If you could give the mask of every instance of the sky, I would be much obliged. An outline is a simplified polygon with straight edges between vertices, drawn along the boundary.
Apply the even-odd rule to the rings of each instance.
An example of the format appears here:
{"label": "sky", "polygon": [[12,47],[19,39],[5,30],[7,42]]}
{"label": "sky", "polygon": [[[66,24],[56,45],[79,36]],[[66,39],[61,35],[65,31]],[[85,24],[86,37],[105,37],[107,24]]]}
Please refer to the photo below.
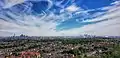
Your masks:
{"label": "sky", "polygon": [[119,36],[120,34],[120,0],[0,0],[0,36],[11,36],[14,34],[18,35],[23,34],[30,36],[77,36],[87,34],[91,35],[106,36]]}

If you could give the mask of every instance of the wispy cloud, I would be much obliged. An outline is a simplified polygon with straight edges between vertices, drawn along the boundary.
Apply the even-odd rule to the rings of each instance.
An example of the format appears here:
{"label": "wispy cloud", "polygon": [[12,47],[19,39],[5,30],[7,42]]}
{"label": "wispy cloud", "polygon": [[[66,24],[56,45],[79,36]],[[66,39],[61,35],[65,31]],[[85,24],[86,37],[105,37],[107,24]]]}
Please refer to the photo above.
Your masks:
{"label": "wispy cloud", "polygon": [[114,35],[119,36],[120,34],[119,30],[120,28],[120,19],[119,21],[120,17],[120,7],[117,5],[120,5],[120,3],[118,3],[119,1],[117,3],[116,2],[114,6],[109,6],[104,8],[104,9],[107,8],[108,11],[103,14],[105,15],[100,16],[102,15],[95,17],[97,18],[95,18],[88,20],[82,22],[92,22],[99,21],[103,20],[104,21],[99,23],[86,25],[84,27],[69,29],[71,30],[64,30],[60,32],[65,34],[63,35],[75,35],[86,34],[99,35],[103,36],[108,35],[112,35],[110,36]]}
{"label": "wispy cloud", "polygon": [[[112,3],[114,5],[110,6],[104,7],[99,9],[104,10],[108,10],[104,12],[98,12],[90,16],[93,16],[93,18],[91,18],[84,20],[86,18],[80,18],[81,13],[85,13],[84,17],[85,15],[86,17],[88,13],[89,16],[89,11],[94,11],[92,10],[84,10],[79,7],[75,5],[71,5],[66,8],[63,9],[68,11],[69,12],[64,11],[58,15],[54,14],[53,12],[47,13],[43,11],[44,12],[40,14],[36,16],[37,15],[28,14],[30,15],[25,14],[21,14],[17,15],[9,11],[6,11],[0,14],[0,35],[10,35],[15,33],[17,35],[24,34],[34,36],[65,36],[69,35],[74,36],[82,34],[86,34],[101,35],[120,35],[119,28],[120,30],[120,19],[119,21],[120,17],[120,8],[119,4],[120,5],[119,1]],[[74,19],[76,21],[80,24],[82,23],[86,23],[90,22],[90,23],[94,22],[98,22],[99,23],[89,24],[84,25],[81,27],[68,29],[66,30],[62,30],[58,31],[57,28],[57,26],[68,20],[71,20],[69,19]],[[6,0],[6,6],[5,4],[4,8],[8,8],[16,4],[18,4],[24,2],[24,0]],[[74,12],[75,15],[74,15],[70,12]],[[80,19],[83,19],[81,22]],[[52,6],[52,1],[51,4]],[[59,2],[58,4],[60,4]],[[77,20],[76,18],[77,16]],[[62,4],[62,1],[61,2]]]}
{"label": "wispy cloud", "polygon": [[70,12],[74,12],[80,10],[81,8],[73,4],[73,5],[68,6],[66,9],[66,10]]}
{"label": "wispy cloud", "polygon": [[5,8],[9,8],[17,4],[23,3],[25,0],[4,0],[4,4],[6,4],[2,7]]}

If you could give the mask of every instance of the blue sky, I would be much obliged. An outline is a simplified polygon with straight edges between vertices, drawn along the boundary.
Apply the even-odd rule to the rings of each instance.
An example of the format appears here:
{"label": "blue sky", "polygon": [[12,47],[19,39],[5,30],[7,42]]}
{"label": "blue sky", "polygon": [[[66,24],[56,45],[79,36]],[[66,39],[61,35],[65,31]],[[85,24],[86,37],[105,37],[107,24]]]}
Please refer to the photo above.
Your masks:
{"label": "blue sky", "polygon": [[[118,16],[119,18],[119,13],[120,7],[119,9],[120,1],[118,0],[0,0],[0,33],[1,31],[0,35],[3,36],[7,36],[12,35],[15,33],[16,35],[23,34],[29,35],[32,36],[68,36],[68,35],[72,36],[76,36],[82,34],[103,35],[101,36],[110,35],[120,35],[120,33],[116,31],[116,32],[113,30],[119,29],[118,25],[113,25],[117,23],[119,23]],[[111,28],[111,30],[110,31],[106,30],[108,29]],[[106,24],[110,24],[113,26],[108,25]],[[99,28],[104,28],[100,30]],[[101,27],[98,27],[99,26]],[[108,27],[105,27],[106,26]],[[102,31],[104,32],[101,32]],[[51,34],[52,33],[54,34]]]}

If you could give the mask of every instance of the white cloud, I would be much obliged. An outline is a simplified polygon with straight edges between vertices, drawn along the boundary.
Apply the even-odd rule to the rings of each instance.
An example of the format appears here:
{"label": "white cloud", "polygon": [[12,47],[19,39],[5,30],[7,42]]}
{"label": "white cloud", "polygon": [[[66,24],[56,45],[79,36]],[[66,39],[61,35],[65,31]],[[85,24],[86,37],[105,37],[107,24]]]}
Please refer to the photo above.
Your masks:
{"label": "white cloud", "polygon": [[[60,32],[65,34],[63,35],[74,35],[87,34],[98,35],[103,36],[107,35],[111,36],[115,35],[113,36],[119,36],[120,34],[120,30],[119,32],[120,28],[120,6],[116,6],[119,4],[112,6],[111,5],[107,12],[103,15],[101,17],[101,15],[93,19],[84,21],[85,22],[93,22],[102,20],[106,20],[107,21],[100,22],[100,23],[85,25],[84,27],[69,29],[71,30],[64,30]],[[107,20],[105,19],[109,19]]]}
{"label": "white cloud", "polygon": [[9,33],[7,35],[10,35],[15,33],[17,35],[23,34],[33,36],[57,36],[61,34],[54,29],[56,29],[56,25],[59,23],[55,21],[58,20],[62,21],[61,18],[65,18],[65,15],[60,14],[62,15],[58,16],[60,15],[56,15],[52,13],[49,15],[45,15],[41,17],[32,15],[22,15],[18,16],[12,13],[8,12],[7,13],[7,14],[14,18],[15,19],[16,19],[15,23],[14,21],[11,21],[11,19],[3,15],[2,17],[8,21],[5,21],[1,19],[0,20],[0,32],[3,32],[1,33],[0,34],[1,35],[6,35],[6,33]]}
{"label": "white cloud", "polygon": [[[9,21],[5,21],[1,19],[0,20],[0,35],[10,35],[15,33],[16,35],[23,34],[29,35],[32,36],[59,36],[63,35],[65,36],[69,35],[74,36],[82,34],[86,34],[87,32],[87,34],[100,35],[120,35],[120,30],[119,32],[120,26],[120,5],[119,7],[117,2],[117,5],[108,7],[108,11],[101,16],[101,13],[97,13],[94,15],[97,15],[96,18],[89,20],[83,21],[86,22],[93,22],[107,19],[109,20],[98,23],[94,24],[86,25],[83,27],[75,28],[67,30],[59,31],[55,30],[57,25],[62,22],[68,20],[69,13],[66,14],[56,15],[52,13],[51,13],[47,15],[42,16],[26,15],[21,15],[19,16],[9,12],[6,13],[15,19],[17,20],[14,22],[10,20],[11,19],[1,14],[0,15],[2,17],[7,20]],[[80,10],[80,8],[75,5],[73,5],[69,6],[66,10],[68,10],[70,12],[74,12]],[[11,1],[13,0],[9,0]],[[18,0],[14,0],[16,1]],[[11,3],[13,3],[12,1]],[[45,12],[44,14],[46,14]],[[61,20],[62,19],[64,20]]]}
{"label": "white cloud", "polygon": [[73,5],[67,7],[66,10],[70,12],[74,12],[80,10],[80,7],[77,6],[73,4]]}
{"label": "white cloud", "polygon": [[2,7],[5,8],[9,8],[17,4],[23,3],[25,0],[5,0],[4,4],[5,3],[6,4]]}

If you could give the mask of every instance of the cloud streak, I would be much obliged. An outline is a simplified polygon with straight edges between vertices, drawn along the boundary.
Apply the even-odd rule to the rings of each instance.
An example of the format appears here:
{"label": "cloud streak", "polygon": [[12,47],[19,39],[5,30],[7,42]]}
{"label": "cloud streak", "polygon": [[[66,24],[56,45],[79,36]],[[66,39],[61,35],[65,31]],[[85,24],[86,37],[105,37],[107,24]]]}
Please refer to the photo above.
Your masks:
{"label": "cloud streak", "polygon": [[120,3],[118,3],[120,1],[117,1],[117,3],[118,4],[116,4],[113,6],[109,6],[107,7],[108,11],[106,12],[105,13],[105,14],[101,16],[97,16],[97,17],[90,20],[82,21],[85,22],[93,22],[102,20],[106,20],[104,21],[99,23],[86,25],[84,27],[76,28],[75,28],[68,30],[60,31],[63,33],[67,35],[72,35],[87,34],[98,35],[103,36],[110,35],[108,36],[116,35],[114,36],[119,36],[120,34],[119,30],[120,28],[120,19],[119,21],[120,17],[120,7],[117,5],[120,5]]}
{"label": "cloud streak", "polygon": [[[95,10],[85,10],[81,8],[76,6],[77,5],[71,5],[66,8],[65,8],[60,4],[64,2],[62,1],[54,5],[60,6],[62,8],[61,11],[62,11],[59,15],[49,10],[46,10],[50,13],[45,12],[47,11],[41,11],[43,12],[37,15],[20,13],[21,14],[17,14],[8,10],[0,11],[0,35],[3,36],[9,36],[14,34],[15,33],[16,35],[25,34],[31,36],[77,36],[81,34],[85,34],[100,35],[104,36],[105,35],[116,35],[116,36],[120,35],[119,29],[120,29],[120,11],[120,2],[118,1],[117,1],[111,4],[113,5],[111,6],[104,7],[99,9],[104,10],[108,10],[104,12],[97,12],[94,14],[90,15],[89,12]],[[70,20],[72,20],[77,21],[78,25],[84,24],[82,26],[78,26],[78,27],[65,30],[59,30],[57,29],[59,25],[63,24],[65,22]],[[6,0],[5,4],[6,5],[2,7],[5,8],[9,8],[13,6],[14,5],[19,4],[25,2],[22,0]],[[50,0],[49,1],[51,6],[49,6],[50,9],[53,4],[54,3]],[[67,4],[69,4],[69,1],[67,1]],[[91,17],[93,18],[89,18],[89,16]],[[29,11],[32,12],[32,10]],[[61,27],[59,27],[59,28],[63,28]],[[66,5],[65,3],[64,6]],[[79,17],[82,16],[84,17]],[[72,2],[74,2],[73,0]]]}

